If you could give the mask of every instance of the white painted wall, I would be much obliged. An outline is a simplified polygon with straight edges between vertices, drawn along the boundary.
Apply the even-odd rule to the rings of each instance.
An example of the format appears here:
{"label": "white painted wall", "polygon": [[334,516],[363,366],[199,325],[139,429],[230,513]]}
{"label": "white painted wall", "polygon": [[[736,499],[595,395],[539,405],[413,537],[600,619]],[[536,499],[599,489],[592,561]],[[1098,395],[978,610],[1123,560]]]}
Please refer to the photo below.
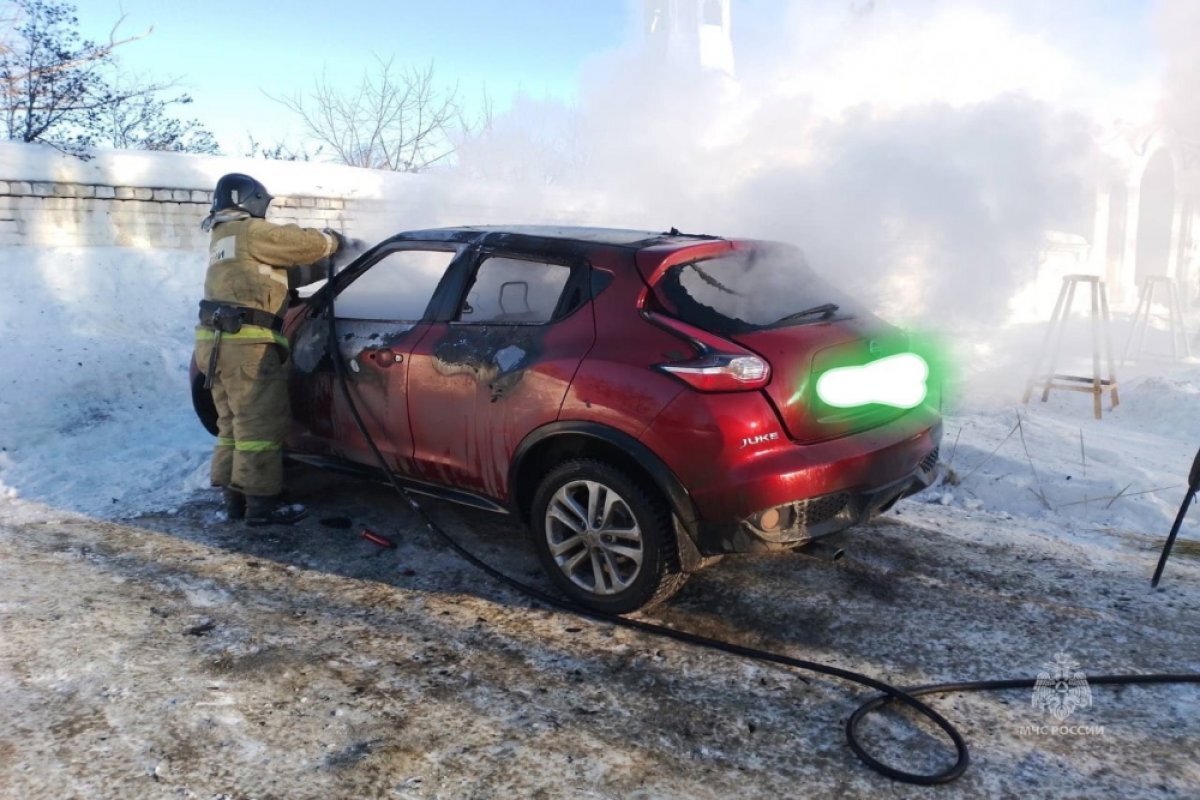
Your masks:
{"label": "white painted wall", "polygon": [[[307,227],[332,228],[373,243],[398,232],[446,225],[595,223],[606,213],[611,224],[613,211],[591,195],[548,186],[534,192],[503,180],[477,180],[451,173],[401,174],[328,164],[129,151],[103,151],[86,161],[63,154],[47,146],[0,142],[0,246],[123,246],[150,249],[206,249],[208,237],[198,229],[211,204],[211,191],[221,175],[237,171],[255,176],[276,196],[267,218],[276,222],[294,222]],[[618,211],[632,215],[636,198],[619,197],[614,203]]]}
{"label": "white painted wall", "polygon": [[0,142],[0,246],[120,246],[153,249],[203,249],[208,239],[199,227],[211,204],[211,189],[222,174],[245,171],[262,181],[275,196],[269,216],[273,221],[298,223],[304,226],[348,230],[357,222],[356,208],[368,214],[387,193],[386,185],[412,176],[385,176],[369,171],[331,165],[193,156],[183,154],[106,151],[85,161],[42,146]]}
{"label": "white painted wall", "polygon": [[[200,222],[208,213],[212,195],[209,191],[178,188],[13,180],[0,181],[0,246],[61,246],[65,247],[118,246],[152,249],[203,249],[209,237],[200,230]],[[353,223],[354,215],[347,207],[355,202],[333,197],[294,196],[277,198],[272,204],[271,220],[281,222],[295,222],[307,227],[345,229]]]}

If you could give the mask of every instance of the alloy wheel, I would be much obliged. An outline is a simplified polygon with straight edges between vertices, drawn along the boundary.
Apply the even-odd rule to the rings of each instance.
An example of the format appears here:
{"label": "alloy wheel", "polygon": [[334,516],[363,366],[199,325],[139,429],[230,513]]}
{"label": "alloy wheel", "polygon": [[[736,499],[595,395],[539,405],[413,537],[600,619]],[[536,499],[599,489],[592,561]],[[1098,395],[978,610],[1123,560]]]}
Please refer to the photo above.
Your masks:
{"label": "alloy wheel", "polygon": [[561,571],[573,584],[586,591],[598,595],[614,595],[630,587],[636,579],[642,567],[644,550],[642,531],[626,500],[605,484],[590,480],[576,480],[565,484],[555,492],[546,508],[545,534],[550,554]]}

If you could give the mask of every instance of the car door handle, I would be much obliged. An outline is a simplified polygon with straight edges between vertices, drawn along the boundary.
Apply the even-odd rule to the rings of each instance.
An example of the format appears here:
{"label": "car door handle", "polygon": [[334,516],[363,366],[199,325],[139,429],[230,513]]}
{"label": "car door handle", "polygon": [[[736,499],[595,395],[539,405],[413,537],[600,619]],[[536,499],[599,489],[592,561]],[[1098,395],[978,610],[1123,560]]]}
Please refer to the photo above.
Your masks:
{"label": "car door handle", "polygon": [[386,368],[403,362],[403,354],[396,352],[390,348],[381,348],[377,349],[370,349],[365,353],[375,365],[381,368]]}

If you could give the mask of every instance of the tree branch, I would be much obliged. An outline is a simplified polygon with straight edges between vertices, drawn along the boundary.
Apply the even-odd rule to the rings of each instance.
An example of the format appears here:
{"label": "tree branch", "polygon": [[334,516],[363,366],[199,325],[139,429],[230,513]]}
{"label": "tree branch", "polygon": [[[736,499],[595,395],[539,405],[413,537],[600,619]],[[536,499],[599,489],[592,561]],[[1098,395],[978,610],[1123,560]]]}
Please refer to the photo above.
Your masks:
{"label": "tree branch", "polygon": [[[339,161],[350,165],[397,171],[419,171],[451,158],[456,150],[455,137],[464,135],[472,129],[462,110],[458,84],[440,88],[433,61],[423,67],[397,68],[393,57],[375,56],[375,65],[365,70],[354,90],[339,90],[333,86],[325,74],[315,80],[310,92],[267,97],[297,115],[304,125],[309,137],[329,148]],[[490,105],[485,105],[485,113],[490,118]]]}

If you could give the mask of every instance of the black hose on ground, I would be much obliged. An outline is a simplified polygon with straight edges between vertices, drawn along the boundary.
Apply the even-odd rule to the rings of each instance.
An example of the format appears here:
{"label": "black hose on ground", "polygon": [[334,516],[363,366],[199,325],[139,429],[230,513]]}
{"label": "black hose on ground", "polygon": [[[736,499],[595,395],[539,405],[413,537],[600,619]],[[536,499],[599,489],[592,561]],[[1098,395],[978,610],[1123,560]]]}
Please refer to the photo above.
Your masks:
{"label": "black hose on ground", "polygon": [[[449,544],[461,557],[496,580],[541,603],[580,616],[696,646],[767,663],[772,663],[840,679],[876,690],[881,693],[865,702],[849,716],[845,729],[849,747],[864,764],[890,779],[918,785],[937,785],[949,783],[961,777],[969,765],[970,757],[965,739],[953,724],[937,711],[917,698],[926,695],[1004,690],[1035,687],[1036,679],[1021,679],[941,683],[903,689],[862,673],[812,661],[714,639],[661,625],[595,611],[518,581],[486,563],[469,551],[432,519],[413,496],[399,482],[369,433],[350,391],[346,370],[338,350],[333,296],[331,288],[328,309],[330,353],[342,392],[355,423],[390,485],[408,504],[431,532]],[[950,766],[932,773],[914,773],[895,768],[873,757],[863,746],[859,738],[858,727],[869,714],[895,703],[905,706],[932,722],[946,734],[955,749],[955,762]],[[1117,675],[1088,677],[1088,685],[1116,685],[1182,683],[1200,683],[1200,674]]]}
{"label": "black hose on ground", "polygon": [[1162,550],[1161,555],[1151,582],[1152,588],[1156,588],[1160,581],[1168,559],[1172,551],[1176,538],[1190,505],[1200,490],[1200,451],[1198,451],[1190,470],[1188,482],[1188,490],[1177,514],[1175,521]]}

